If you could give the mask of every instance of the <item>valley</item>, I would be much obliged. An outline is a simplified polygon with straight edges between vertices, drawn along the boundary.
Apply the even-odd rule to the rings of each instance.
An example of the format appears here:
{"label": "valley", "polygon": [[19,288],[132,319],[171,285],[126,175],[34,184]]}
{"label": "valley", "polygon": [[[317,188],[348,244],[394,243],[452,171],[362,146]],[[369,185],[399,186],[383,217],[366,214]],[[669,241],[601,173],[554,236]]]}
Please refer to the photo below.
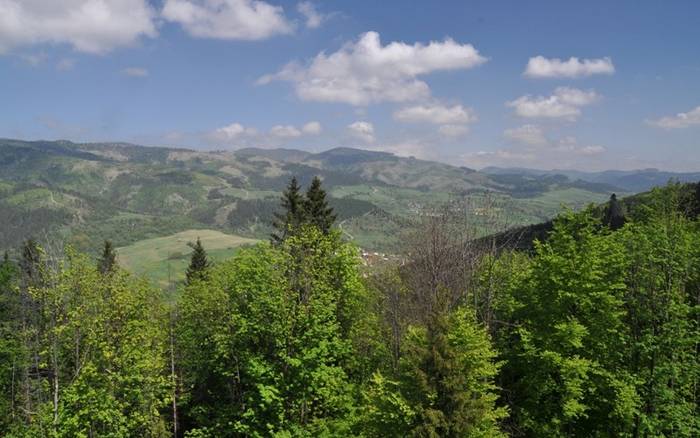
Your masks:
{"label": "valley", "polygon": [[628,193],[625,189],[605,183],[587,182],[558,175],[546,175],[495,173],[491,175],[471,169],[359,149],[337,148],[316,154],[290,149],[249,149],[205,152],[185,149],[147,147],[121,143],[75,143],[64,141],[24,141],[5,139],[0,141],[0,219],[5,226],[0,230],[0,250],[14,251],[28,235],[42,240],[61,239],[79,250],[95,254],[102,240],[111,239],[117,247],[127,247],[142,241],[197,229],[211,230],[248,239],[266,239],[271,231],[271,217],[278,208],[280,193],[292,175],[297,176],[304,186],[317,174],[322,178],[344,232],[363,248],[372,251],[392,252],[398,248],[402,233],[412,230],[421,215],[437,206],[452,202],[467,206],[477,225],[487,206],[506,226],[520,226],[545,221],[559,212],[563,206],[577,209],[587,204],[604,202],[611,192]]}

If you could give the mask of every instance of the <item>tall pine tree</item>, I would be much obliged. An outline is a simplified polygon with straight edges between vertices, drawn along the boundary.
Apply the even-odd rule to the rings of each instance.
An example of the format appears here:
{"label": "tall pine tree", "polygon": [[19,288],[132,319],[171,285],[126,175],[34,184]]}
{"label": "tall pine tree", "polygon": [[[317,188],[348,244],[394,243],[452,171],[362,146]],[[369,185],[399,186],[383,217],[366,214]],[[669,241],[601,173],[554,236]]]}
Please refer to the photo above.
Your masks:
{"label": "tall pine tree", "polygon": [[616,194],[613,193],[610,198],[608,205],[605,211],[604,222],[610,229],[615,230],[620,229],[624,225],[626,221],[621,203],[617,199]]}
{"label": "tall pine tree", "polygon": [[305,220],[304,199],[296,177],[292,177],[281,199],[282,213],[275,213],[275,220],[272,226],[277,230],[271,236],[271,240],[273,244],[280,244],[289,236],[294,234]]}
{"label": "tall pine tree", "polygon": [[193,250],[189,267],[187,268],[186,275],[186,283],[188,284],[197,279],[205,279],[207,276],[207,270],[211,264],[208,258],[205,250],[201,242],[201,240],[198,236],[196,243],[189,243],[189,245]]}
{"label": "tall pine tree", "polygon": [[333,208],[329,207],[326,198],[326,192],[321,186],[321,179],[316,175],[306,193],[306,198],[304,201],[304,208],[308,221],[325,234],[328,234],[338,216],[334,213]]}
{"label": "tall pine tree", "polygon": [[98,269],[102,274],[106,274],[114,271],[117,266],[116,253],[113,246],[111,241],[105,240],[102,254],[98,262]]}

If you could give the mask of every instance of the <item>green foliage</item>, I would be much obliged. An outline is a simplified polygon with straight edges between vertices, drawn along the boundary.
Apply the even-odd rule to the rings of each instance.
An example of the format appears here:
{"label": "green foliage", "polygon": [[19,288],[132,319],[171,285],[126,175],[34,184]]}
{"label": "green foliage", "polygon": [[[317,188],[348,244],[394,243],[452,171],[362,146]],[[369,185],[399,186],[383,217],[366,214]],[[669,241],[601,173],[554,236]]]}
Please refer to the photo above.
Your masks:
{"label": "green foliage", "polygon": [[626,323],[629,327],[629,339],[627,353],[629,372],[636,377],[636,391],[639,396],[633,431],[637,436],[672,436],[687,437],[700,435],[700,425],[697,386],[700,380],[700,361],[697,348],[700,341],[699,297],[700,253],[697,243],[700,239],[697,224],[690,224],[677,209],[678,194],[677,187],[671,186],[655,192],[655,207],[644,222],[631,224],[620,235],[631,264],[626,282],[628,286]]}
{"label": "green foliage", "polygon": [[699,432],[697,387],[700,377],[697,347],[700,336],[698,320],[698,226],[686,219],[681,205],[681,186],[673,184],[651,193],[646,203],[635,206],[633,220],[612,234],[598,223],[592,210],[578,214],[566,213],[558,219],[546,243],[539,243],[529,266],[500,291],[502,306],[496,306],[494,319],[497,347],[505,361],[499,380],[507,394],[504,398],[514,413],[506,424],[508,430],[530,436],[696,436]]}
{"label": "green foliage", "polygon": [[13,422],[13,381],[15,365],[20,358],[21,350],[21,345],[16,335],[20,326],[19,322],[20,302],[17,290],[19,279],[19,271],[17,267],[8,257],[6,252],[4,257],[0,264],[0,430],[9,430]]}
{"label": "green foliage", "polygon": [[353,389],[351,378],[352,319],[344,328],[348,306],[363,292],[356,269],[356,253],[334,234],[324,237],[315,227],[303,227],[297,234],[288,237],[280,247],[262,245],[242,251],[233,259],[214,268],[210,280],[194,282],[184,291],[181,305],[178,343],[182,356],[183,386],[186,390],[186,429],[205,429],[216,436],[286,434],[336,434],[348,427],[346,418],[351,410]]}
{"label": "green foliage", "polygon": [[[26,245],[21,265],[25,278],[18,288],[2,289],[3,299],[11,298],[16,314],[2,314],[3,340],[0,354],[8,353],[12,360],[2,361],[0,406],[5,429],[11,431],[10,436],[43,436],[68,437],[93,436],[124,437],[140,435],[151,436],[167,436],[160,412],[167,399],[168,382],[163,374],[164,360],[162,312],[159,295],[143,283],[133,280],[117,269],[109,276],[103,277],[87,257],[68,252],[64,263],[55,270],[49,268],[43,261],[41,248],[31,243]],[[9,333],[5,328],[15,329]]]}
{"label": "green foliage", "polygon": [[367,422],[371,436],[401,436],[406,435],[432,437],[494,437],[503,436],[499,429],[499,422],[508,415],[505,409],[496,407],[497,391],[493,381],[498,372],[498,365],[495,361],[496,352],[492,348],[487,334],[476,322],[470,311],[461,308],[448,315],[438,315],[425,327],[412,327],[408,330],[404,343],[404,349],[397,377],[398,383],[386,381],[379,375],[375,375],[367,395]]}
{"label": "green foliage", "polygon": [[537,252],[528,275],[516,293],[521,304],[512,316],[519,327],[511,333],[517,345],[508,354],[508,364],[504,372],[513,379],[517,398],[513,401],[516,420],[537,436],[583,436],[625,429],[635,407],[626,400],[632,378],[623,370],[624,358],[619,348],[624,339],[623,314],[623,299],[626,262],[623,249],[619,242],[597,234],[597,225],[590,212],[580,214],[567,213],[555,222],[554,230],[546,243],[537,245]]}

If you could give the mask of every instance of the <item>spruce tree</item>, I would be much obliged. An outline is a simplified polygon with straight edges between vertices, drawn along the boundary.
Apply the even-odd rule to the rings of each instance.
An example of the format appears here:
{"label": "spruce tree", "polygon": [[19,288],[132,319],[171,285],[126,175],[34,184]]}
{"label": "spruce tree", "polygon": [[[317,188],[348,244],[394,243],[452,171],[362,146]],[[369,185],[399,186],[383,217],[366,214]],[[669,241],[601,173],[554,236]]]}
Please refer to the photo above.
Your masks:
{"label": "spruce tree", "polygon": [[284,211],[280,213],[275,213],[275,220],[272,226],[277,230],[271,236],[271,240],[273,244],[279,244],[285,240],[289,235],[294,233],[301,225],[305,221],[304,200],[296,177],[292,177],[288,185],[281,198],[281,205]]}
{"label": "spruce tree", "polygon": [[26,241],[21,250],[19,266],[26,284],[32,284],[37,285],[41,282],[44,271],[44,266],[45,260],[43,247],[42,249],[34,238],[31,238]]}
{"label": "spruce tree", "polygon": [[98,269],[102,274],[106,274],[114,271],[117,266],[116,253],[113,246],[111,241],[105,240],[102,254],[98,262]]}
{"label": "spruce tree", "polygon": [[308,221],[325,234],[328,234],[337,217],[334,213],[333,208],[329,207],[326,198],[326,193],[321,186],[321,181],[319,177],[315,176],[309,188],[306,193],[306,198],[304,201],[304,208]]}
{"label": "spruce tree", "polygon": [[186,283],[190,283],[196,279],[205,279],[207,270],[211,264],[208,258],[205,250],[201,242],[201,240],[198,236],[196,243],[190,243],[188,244],[193,250],[189,267],[187,268],[186,275]]}
{"label": "spruce tree", "polygon": [[613,193],[610,198],[608,205],[605,212],[604,220],[604,224],[613,230],[619,229],[625,224],[626,220],[623,211],[622,206],[617,199],[616,194]]}

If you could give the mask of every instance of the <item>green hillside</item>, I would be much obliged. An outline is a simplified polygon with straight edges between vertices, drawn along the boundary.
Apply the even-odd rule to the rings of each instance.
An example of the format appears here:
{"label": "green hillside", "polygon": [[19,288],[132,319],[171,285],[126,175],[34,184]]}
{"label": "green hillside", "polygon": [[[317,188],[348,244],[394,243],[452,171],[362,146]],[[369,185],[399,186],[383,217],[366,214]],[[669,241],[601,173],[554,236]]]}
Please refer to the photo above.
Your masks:
{"label": "green hillside", "polygon": [[239,247],[256,243],[256,240],[228,234],[213,230],[201,229],[193,229],[167,236],[142,240],[126,247],[117,248],[118,260],[123,267],[136,274],[145,276],[160,287],[166,287],[170,284],[183,280],[185,271],[188,264],[191,248],[187,245],[199,238],[207,249],[208,256],[214,261],[220,261],[232,257]]}
{"label": "green hillside", "polygon": [[393,251],[400,241],[400,230],[411,230],[426,211],[449,202],[470,206],[468,213],[478,222],[485,196],[499,203],[499,213],[511,227],[545,221],[555,215],[563,204],[578,208],[588,203],[605,201],[614,187],[571,180],[564,176],[488,175],[468,168],[398,156],[388,153],[339,148],[316,154],[286,149],[244,149],[236,152],[224,151],[206,152],[183,149],[146,147],[121,143],[74,143],[66,141],[25,141],[0,139],[0,223],[0,250],[12,250],[28,237],[65,240],[80,250],[94,253],[104,239],[112,240],[117,247],[125,247],[142,240],[170,235],[192,229],[207,229],[254,239],[267,238],[271,230],[271,217],[278,207],[280,193],[292,175],[305,187],[315,175],[321,176],[344,232],[362,247],[372,250]]}

